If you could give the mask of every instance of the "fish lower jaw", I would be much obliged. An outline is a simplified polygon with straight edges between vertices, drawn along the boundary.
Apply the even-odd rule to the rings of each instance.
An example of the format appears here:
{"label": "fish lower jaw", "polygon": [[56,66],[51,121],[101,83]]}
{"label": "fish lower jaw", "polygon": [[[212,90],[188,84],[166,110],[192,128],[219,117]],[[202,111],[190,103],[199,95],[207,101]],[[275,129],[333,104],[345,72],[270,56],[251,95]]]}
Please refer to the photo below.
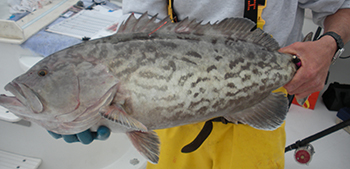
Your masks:
{"label": "fish lower jaw", "polygon": [[27,119],[25,118],[31,114],[33,114],[33,112],[28,112],[29,110],[19,99],[14,96],[8,96],[3,94],[1,95],[0,96],[0,106],[1,106],[7,109],[12,113],[21,118]]}
{"label": "fish lower jaw", "polygon": [[8,96],[3,94],[1,95],[0,96],[0,105],[6,108],[11,109],[13,107],[25,107],[25,105],[18,99],[16,98],[18,97],[12,96]]}

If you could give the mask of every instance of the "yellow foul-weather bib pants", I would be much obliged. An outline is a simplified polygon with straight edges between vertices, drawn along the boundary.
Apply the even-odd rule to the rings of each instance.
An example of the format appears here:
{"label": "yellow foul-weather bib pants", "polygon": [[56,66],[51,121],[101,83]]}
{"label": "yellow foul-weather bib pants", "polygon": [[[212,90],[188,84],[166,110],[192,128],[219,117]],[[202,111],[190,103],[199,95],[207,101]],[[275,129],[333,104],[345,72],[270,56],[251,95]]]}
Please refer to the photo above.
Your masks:
{"label": "yellow foul-weather bib pants", "polygon": [[205,122],[200,123],[159,130],[156,131],[160,138],[161,145],[160,150],[161,150],[158,164],[148,164],[147,169],[231,169],[275,169],[284,168],[284,158],[285,136],[284,124],[279,128],[273,131],[265,131],[255,129],[247,125],[230,123],[226,124],[219,122],[213,122],[213,129],[211,133],[208,137],[198,149],[190,153],[182,153],[181,149],[195,138],[202,128]]}

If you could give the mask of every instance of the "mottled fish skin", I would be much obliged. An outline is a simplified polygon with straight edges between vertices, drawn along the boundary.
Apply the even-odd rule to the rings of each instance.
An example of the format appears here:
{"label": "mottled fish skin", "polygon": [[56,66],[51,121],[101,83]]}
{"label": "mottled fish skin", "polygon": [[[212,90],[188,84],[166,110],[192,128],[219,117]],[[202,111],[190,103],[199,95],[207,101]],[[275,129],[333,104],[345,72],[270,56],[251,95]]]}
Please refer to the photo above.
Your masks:
{"label": "mottled fish skin", "polygon": [[93,56],[102,56],[99,60],[106,59],[109,69],[120,79],[120,87],[117,94],[121,99],[117,98],[117,102],[121,102],[129,115],[135,118],[151,130],[176,126],[202,121],[215,117],[237,112],[255,105],[268,96],[274,90],[290,81],[297,70],[291,60],[291,55],[279,53],[276,48],[272,50],[255,44],[230,38],[204,40],[200,38],[194,38],[187,35],[183,36],[179,35],[175,38],[165,34],[161,31],[157,31],[150,36],[149,33],[121,34],[121,39],[128,39],[127,43],[113,42],[113,37],[102,39],[91,49],[78,49],[74,51],[85,51],[89,53],[97,53]]}
{"label": "mottled fish skin", "polygon": [[[58,52],[42,60],[23,75],[19,76],[7,85],[5,89],[13,93],[15,97],[0,95],[0,104],[19,116],[37,123],[49,130],[61,134],[74,134],[99,125],[106,125],[115,132],[120,131],[127,132],[136,148],[155,164],[158,160],[159,149],[158,145],[159,141],[155,133],[149,130],[166,128],[204,121],[215,117],[222,116],[232,121],[240,121],[258,129],[273,130],[282,124],[287,111],[286,100],[278,95],[270,92],[289,82],[296,72],[296,67],[292,61],[292,55],[276,52],[279,48],[278,43],[268,34],[259,29],[253,29],[255,25],[250,21],[240,18],[234,18],[226,19],[213,25],[198,23],[194,20],[186,19],[179,23],[173,24],[168,18],[156,23],[154,17],[150,19],[145,13],[140,19],[136,19],[133,15],[123,24],[116,35],[82,43]],[[147,141],[143,138],[152,138]]]}
{"label": "mottled fish skin", "polygon": [[102,49],[100,55],[107,53],[107,57],[113,58],[111,62],[107,61],[111,71],[115,73],[120,80],[123,97],[127,100],[124,107],[128,108],[129,114],[140,121],[150,129],[166,128],[205,120],[214,117],[236,112],[252,106],[264,99],[273,90],[287,83],[294,73],[293,66],[288,55],[258,49],[255,45],[242,42],[234,43],[234,45],[208,42],[178,39],[174,40],[157,39],[142,41],[136,39],[126,44],[109,44],[118,50],[109,54]]}

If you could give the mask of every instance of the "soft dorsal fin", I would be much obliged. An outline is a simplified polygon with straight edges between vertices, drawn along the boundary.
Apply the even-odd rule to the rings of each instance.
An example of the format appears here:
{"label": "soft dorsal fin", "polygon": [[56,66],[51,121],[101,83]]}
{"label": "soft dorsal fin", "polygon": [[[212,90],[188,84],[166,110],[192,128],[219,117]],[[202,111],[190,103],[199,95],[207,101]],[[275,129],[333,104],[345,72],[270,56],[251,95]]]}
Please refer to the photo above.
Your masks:
{"label": "soft dorsal fin", "polygon": [[209,36],[211,39],[224,40],[228,39],[236,41],[243,41],[253,43],[264,47],[268,50],[273,51],[279,49],[279,45],[272,36],[266,33],[259,28],[255,29],[255,23],[248,19],[244,18],[227,18],[219,22],[212,24],[200,24],[202,23],[195,20],[191,20],[187,18],[177,23],[172,23],[169,17],[167,17],[160,21],[156,22],[156,16],[149,18],[148,13],[144,13],[141,17],[137,19],[133,14],[121,25],[116,36],[123,34],[130,34],[143,33],[148,34],[149,37],[157,35],[158,38],[176,39],[182,36],[184,36],[186,39],[207,40]]}

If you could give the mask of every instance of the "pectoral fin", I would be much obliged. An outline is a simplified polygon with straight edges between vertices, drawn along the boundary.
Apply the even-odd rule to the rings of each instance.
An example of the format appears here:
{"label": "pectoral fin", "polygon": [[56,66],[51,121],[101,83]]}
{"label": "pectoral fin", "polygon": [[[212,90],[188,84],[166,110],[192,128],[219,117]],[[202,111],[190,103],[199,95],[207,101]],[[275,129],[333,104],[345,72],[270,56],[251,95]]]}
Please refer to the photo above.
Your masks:
{"label": "pectoral fin", "polygon": [[244,124],[247,124],[255,128],[265,130],[273,130],[277,128],[282,125],[283,121],[285,120],[288,109],[288,100],[284,95],[283,93],[271,93],[269,96],[256,105],[252,107],[231,115],[229,115],[223,116],[228,120],[234,122],[238,121]]}
{"label": "pectoral fin", "polygon": [[155,164],[158,163],[160,150],[159,145],[160,143],[159,138],[155,132],[151,131],[147,132],[137,131],[130,131],[132,132],[128,132],[127,135],[132,142],[135,148],[144,156],[151,162]]}
{"label": "pectoral fin", "polygon": [[100,112],[101,115],[106,118],[112,121],[119,123],[124,126],[135,130],[144,131],[148,131],[147,127],[140,122],[129,115],[126,112],[122,106],[118,105],[111,105],[104,111]]}

